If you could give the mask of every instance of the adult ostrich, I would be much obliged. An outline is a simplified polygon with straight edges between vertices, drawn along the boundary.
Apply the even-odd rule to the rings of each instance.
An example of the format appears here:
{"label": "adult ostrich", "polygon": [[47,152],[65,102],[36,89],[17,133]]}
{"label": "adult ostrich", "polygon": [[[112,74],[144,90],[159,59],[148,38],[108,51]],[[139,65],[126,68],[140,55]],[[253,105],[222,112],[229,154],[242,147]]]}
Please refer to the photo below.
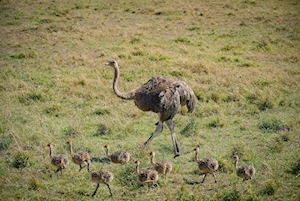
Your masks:
{"label": "adult ostrich", "polygon": [[111,66],[114,70],[113,89],[115,94],[120,98],[127,100],[134,100],[136,106],[143,111],[151,111],[159,114],[159,120],[156,124],[156,128],[154,132],[144,144],[144,148],[152,141],[155,136],[163,130],[163,123],[165,122],[170,130],[175,154],[174,158],[178,157],[180,154],[174,130],[174,123],[172,120],[176,114],[179,106],[187,106],[189,112],[193,112],[196,104],[196,99],[194,94],[191,88],[183,81],[166,78],[161,76],[157,77],[153,77],[144,84],[139,88],[130,91],[126,93],[121,93],[118,89],[117,85],[119,76],[119,69],[117,61],[111,60],[105,65]]}

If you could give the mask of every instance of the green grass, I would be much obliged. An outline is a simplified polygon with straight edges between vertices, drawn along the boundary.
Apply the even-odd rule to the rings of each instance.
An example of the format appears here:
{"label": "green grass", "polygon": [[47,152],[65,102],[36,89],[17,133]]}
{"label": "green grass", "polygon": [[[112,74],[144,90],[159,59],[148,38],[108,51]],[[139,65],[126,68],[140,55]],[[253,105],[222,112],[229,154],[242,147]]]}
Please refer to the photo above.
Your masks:
{"label": "green grass", "polygon": [[[268,0],[263,2],[255,0],[225,1],[100,1],[31,1],[1,0],[0,5],[0,111],[0,189],[0,200],[95,200],[90,197],[95,187],[85,169],[79,173],[78,167],[71,162],[63,174],[55,174],[49,160],[47,143],[52,141],[54,153],[68,153],[66,140],[73,139],[74,150],[87,150],[92,158],[92,171],[103,167],[113,172],[115,177],[111,184],[114,195],[113,200],[300,200],[299,170],[300,89],[299,0],[284,1]],[[173,149],[168,128],[159,134],[145,150],[141,146],[154,130],[157,119],[157,114],[143,112],[137,109],[133,102],[121,100],[115,96],[111,87],[113,72],[104,65],[109,59],[117,59],[120,67],[119,91],[128,91],[141,85],[153,76],[161,75],[184,80],[194,91],[198,101],[194,114],[188,114],[185,108],[180,109],[174,120],[181,156],[173,160]],[[149,151],[155,151],[158,159],[167,159],[172,161],[174,169],[166,180],[160,179],[154,190],[147,194],[147,187],[139,183],[134,171],[133,160],[140,159],[142,167],[150,167]],[[194,146],[200,146],[200,157],[215,157],[221,165],[217,173],[218,184],[213,183],[213,177],[209,175],[204,185],[188,185],[182,178],[197,182],[202,179],[193,158]],[[244,182],[235,176],[231,156],[234,152],[241,156],[241,163],[252,163],[258,171],[252,180]],[[125,149],[132,154],[132,162],[120,166],[106,161],[103,147],[109,143],[112,150]],[[106,200],[109,195],[107,188],[101,185],[95,199]]]}

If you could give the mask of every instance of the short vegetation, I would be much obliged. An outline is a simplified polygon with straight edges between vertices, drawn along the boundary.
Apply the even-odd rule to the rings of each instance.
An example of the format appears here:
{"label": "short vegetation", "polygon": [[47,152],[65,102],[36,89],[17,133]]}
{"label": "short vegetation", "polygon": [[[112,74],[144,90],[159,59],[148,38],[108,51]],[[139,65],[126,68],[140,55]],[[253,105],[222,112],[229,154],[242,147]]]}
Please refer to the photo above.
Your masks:
{"label": "short vegetation", "polygon": [[[130,1],[36,0],[17,1],[1,0],[0,5],[0,83],[0,200],[158,200],[299,200],[300,157],[300,54],[300,22],[299,18],[300,2],[296,0],[285,1],[271,0],[262,1],[254,0],[200,1],[196,0]],[[154,113],[141,111],[131,102],[117,98],[112,89],[113,71],[104,65],[110,59],[116,59],[120,67],[119,90],[123,93],[140,86],[150,78],[160,75],[185,81],[194,91],[198,101],[195,110],[191,115],[183,106],[174,119],[176,136],[181,155],[174,160],[170,133],[167,127],[143,150],[142,146],[154,130],[157,117]],[[70,162],[61,173],[55,173],[56,168],[50,163],[48,143],[52,143],[55,154],[66,154],[71,159],[66,141],[71,139],[74,144],[74,153],[88,152],[91,159],[91,171],[106,169],[114,174],[114,179],[109,183],[114,197],[109,198],[107,187],[101,184],[94,198],[90,197],[97,186],[90,181],[90,175],[85,171],[78,172],[78,165]],[[140,182],[135,172],[135,160],[141,160],[141,170],[151,166],[149,154],[152,150],[156,155],[156,160],[169,160],[174,167],[164,180],[162,175],[148,194],[146,185]],[[217,184],[210,174],[203,185],[198,184],[203,180],[194,158],[194,147],[199,147],[199,158],[215,158],[219,163],[219,168],[216,172]],[[239,165],[253,164],[257,172],[251,180],[244,181],[235,175],[232,154],[238,154],[240,158]],[[131,155],[131,160],[124,164],[113,164],[105,155],[104,144],[110,144],[113,150],[127,150]]]}

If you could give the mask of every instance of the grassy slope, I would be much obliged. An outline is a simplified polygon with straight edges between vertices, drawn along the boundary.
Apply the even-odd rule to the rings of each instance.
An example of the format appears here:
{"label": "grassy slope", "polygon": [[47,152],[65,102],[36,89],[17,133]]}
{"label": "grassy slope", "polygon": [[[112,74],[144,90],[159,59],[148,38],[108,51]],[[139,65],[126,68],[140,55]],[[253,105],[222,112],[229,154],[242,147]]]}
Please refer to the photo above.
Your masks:
{"label": "grassy slope", "polygon": [[[48,158],[47,142],[51,141],[54,145],[54,152],[67,152],[66,140],[72,138],[75,149],[88,150],[93,158],[92,169],[103,167],[110,170],[116,175],[111,185],[115,195],[112,200],[145,200],[146,187],[140,185],[134,173],[134,163],[121,166],[99,162],[104,158],[103,144],[109,143],[112,150],[125,149],[131,152],[133,159],[141,159],[143,167],[149,167],[148,154],[151,150],[156,151],[158,159],[166,158],[173,161],[174,169],[166,181],[160,180],[156,191],[147,194],[148,200],[200,200],[299,200],[299,137],[300,75],[299,16],[300,6],[299,1],[284,1],[268,0],[263,3],[254,0],[238,1],[150,1],[146,2],[132,1],[25,1],[21,3],[8,0],[1,0],[0,4],[1,42],[0,55],[1,125],[0,148],[1,154],[0,165],[0,200],[88,200],[96,185],[89,182],[89,175],[84,171],[78,174],[76,165],[70,163],[63,175],[54,174]],[[171,140],[167,129],[160,134],[147,149],[141,150],[141,144],[153,133],[156,114],[140,112],[132,102],[118,99],[111,90],[112,70],[104,68],[104,63],[111,58],[118,59],[121,70],[120,91],[126,91],[139,86],[152,76],[161,75],[183,79],[193,88],[198,99],[196,110],[191,116],[184,108],[175,118],[176,132],[182,154],[177,160],[173,159]],[[216,175],[220,183],[214,184],[210,175],[204,186],[189,186],[182,179],[201,180],[191,150],[195,145],[200,145],[200,156],[217,158],[221,166]],[[243,163],[253,163],[258,172],[252,181],[243,182],[234,175],[231,157],[232,152],[240,153]],[[107,199],[108,193],[106,187],[100,186],[97,199]],[[270,128],[267,133],[261,128]],[[289,173],[294,169],[296,174]]]}

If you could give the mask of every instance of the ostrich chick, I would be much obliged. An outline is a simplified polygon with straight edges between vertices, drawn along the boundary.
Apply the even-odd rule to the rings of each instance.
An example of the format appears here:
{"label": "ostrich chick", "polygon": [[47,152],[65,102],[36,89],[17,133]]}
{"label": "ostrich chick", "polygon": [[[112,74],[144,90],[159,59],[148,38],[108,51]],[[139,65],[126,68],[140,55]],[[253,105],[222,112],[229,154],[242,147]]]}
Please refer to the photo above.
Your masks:
{"label": "ostrich chick", "polygon": [[117,151],[111,154],[109,154],[109,147],[107,143],[104,147],[106,150],[106,156],[114,163],[120,163],[122,164],[128,162],[130,159],[130,153],[126,151],[122,150]]}
{"label": "ostrich chick", "polygon": [[234,169],[235,167],[236,175],[239,177],[244,179],[242,180],[247,180],[252,179],[252,178],[254,175],[256,171],[255,170],[254,166],[252,165],[243,165],[239,167],[237,166],[239,159],[238,155],[233,155],[234,161],[235,159],[234,164]]}
{"label": "ostrich chick", "polygon": [[69,148],[70,154],[72,158],[73,163],[74,163],[80,166],[79,171],[80,172],[85,166],[82,165],[88,165],[86,164],[90,163],[90,157],[88,153],[89,152],[84,152],[74,153],[73,150],[72,146],[72,142],[73,141],[69,140],[66,142],[69,146]]}
{"label": "ostrich chick", "polygon": [[157,162],[154,161],[155,155],[155,153],[154,152],[150,152],[150,159],[151,163],[154,167],[157,172],[164,175],[165,179],[166,178],[166,174],[172,171],[172,163],[169,161],[164,161],[166,160],[161,161],[157,161]]}
{"label": "ostrich chick", "polygon": [[138,160],[135,161],[136,165],[136,172],[140,181],[143,183],[148,185],[148,193],[150,190],[151,186],[152,186],[157,182],[158,178],[158,172],[155,170],[144,169],[140,170],[139,168],[140,164],[140,161]]}
{"label": "ostrich chick", "polygon": [[65,169],[69,161],[67,155],[63,154],[61,154],[53,155],[52,148],[52,143],[48,143],[47,146],[48,146],[50,150],[49,157],[50,155],[51,164],[57,167],[58,169],[55,171],[57,172],[61,171],[62,174],[62,169]]}
{"label": "ostrich chick", "polygon": [[196,152],[195,157],[195,162],[197,163],[200,170],[200,171],[204,173],[204,175],[203,179],[201,183],[204,183],[206,177],[208,173],[213,174],[215,182],[216,184],[217,182],[215,172],[218,168],[218,161],[212,158],[207,158],[200,160],[198,159],[199,149],[197,146],[194,150]]}
{"label": "ostrich chick", "polygon": [[88,163],[87,166],[88,172],[90,173],[91,177],[91,181],[98,184],[97,185],[96,188],[93,194],[92,193],[92,197],[94,197],[101,183],[107,185],[108,189],[109,189],[110,197],[113,195],[109,184],[113,179],[113,173],[109,171],[105,170],[101,169],[103,170],[94,171],[90,171],[90,163]]}

